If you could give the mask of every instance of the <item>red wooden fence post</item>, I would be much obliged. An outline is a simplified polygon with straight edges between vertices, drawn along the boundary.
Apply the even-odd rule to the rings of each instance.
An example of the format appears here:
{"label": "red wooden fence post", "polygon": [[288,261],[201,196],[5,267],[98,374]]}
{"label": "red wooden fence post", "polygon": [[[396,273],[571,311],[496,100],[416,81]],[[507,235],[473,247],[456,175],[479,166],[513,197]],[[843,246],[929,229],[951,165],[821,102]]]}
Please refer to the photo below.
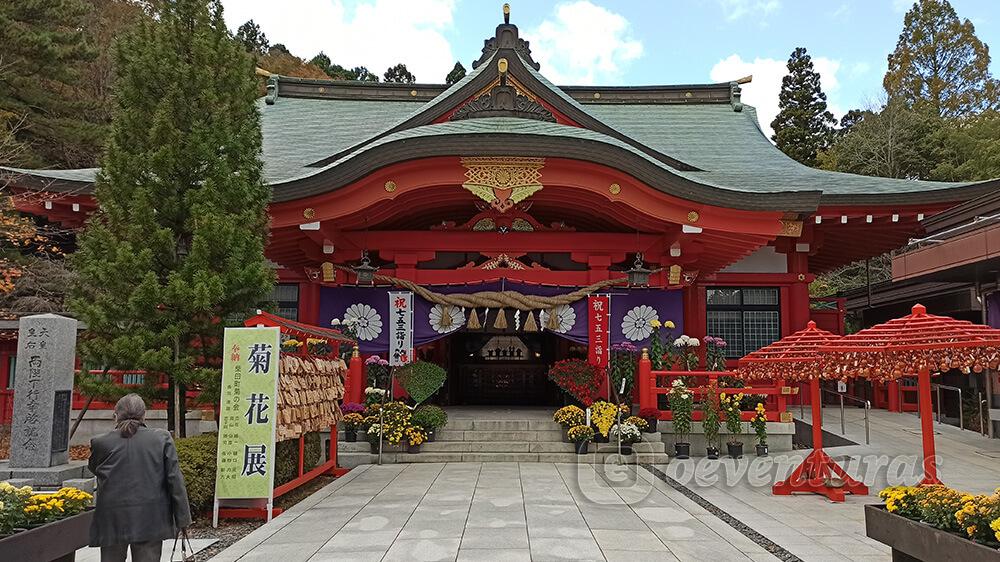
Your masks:
{"label": "red wooden fence post", "polygon": [[900,402],[900,384],[898,380],[893,380],[886,385],[887,389],[887,393],[888,411],[893,412],[901,412],[902,410]]}
{"label": "red wooden fence post", "polygon": [[355,347],[350,360],[348,370],[346,394],[346,402],[360,403],[363,401],[364,383],[364,367],[357,347]]}
{"label": "red wooden fence post", "polygon": [[781,421],[781,415],[788,410],[787,409],[788,395],[784,393],[785,381],[782,379],[776,379],[774,383],[778,393],[775,400],[778,419],[775,421]]}
{"label": "red wooden fence post", "polygon": [[920,483],[922,485],[929,485],[942,484],[937,475],[936,460],[933,426],[933,415],[931,403],[931,394],[932,390],[930,373],[928,367],[922,367],[918,374],[918,387],[919,393],[918,397],[923,445],[923,459],[924,477]]}
{"label": "red wooden fence post", "polygon": [[657,408],[656,381],[652,373],[652,365],[649,357],[647,348],[643,348],[641,357],[639,363],[638,375],[639,381],[639,402],[640,410],[648,408]]}

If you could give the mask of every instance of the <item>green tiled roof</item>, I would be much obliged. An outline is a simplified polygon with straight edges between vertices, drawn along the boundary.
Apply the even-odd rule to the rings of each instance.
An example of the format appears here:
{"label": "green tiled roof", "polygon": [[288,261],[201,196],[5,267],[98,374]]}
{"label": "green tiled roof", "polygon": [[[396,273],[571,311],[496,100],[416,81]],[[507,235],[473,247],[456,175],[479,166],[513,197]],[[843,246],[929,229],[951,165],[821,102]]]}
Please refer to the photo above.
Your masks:
{"label": "green tiled roof", "polygon": [[260,101],[265,177],[274,184],[311,171],[315,174],[316,168],[305,168],[308,164],[349,148],[398,123],[426,104],[419,102],[312,99],[279,97],[274,105],[266,105]]}
{"label": "green tiled roof", "polygon": [[790,158],[770,143],[759,128],[754,107],[743,105],[743,112],[737,112],[728,104],[661,105],[613,105],[587,104],[586,111],[645,145],[699,168],[705,172],[686,172],[687,177],[705,183],[734,190],[773,192],[807,190],[822,190],[825,196],[834,195],[901,193],[952,188],[971,184],[921,181],[864,176],[820,170],[805,166]]}

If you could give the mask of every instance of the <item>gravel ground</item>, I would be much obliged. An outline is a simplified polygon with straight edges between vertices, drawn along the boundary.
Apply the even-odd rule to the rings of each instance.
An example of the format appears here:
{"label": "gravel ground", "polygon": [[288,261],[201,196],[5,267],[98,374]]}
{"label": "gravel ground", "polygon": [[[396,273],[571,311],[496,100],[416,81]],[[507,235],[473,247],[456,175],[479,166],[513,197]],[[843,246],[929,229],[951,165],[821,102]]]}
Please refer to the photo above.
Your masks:
{"label": "gravel ground", "polygon": [[[202,562],[210,559],[215,555],[244,537],[265,523],[261,520],[222,520],[218,528],[212,528],[211,513],[197,519],[189,529],[189,537],[193,539],[198,538],[214,538],[220,540],[188,560],[194,562]],[[287,509],[334,481],[332,476],[320,476],[301,487],[277,499],[275,504],[283,509]]]}
{"label": "gravel ground", "polygon": [[683,484],[670,477],[660,470],[650,464],[642,464],[648,471],[665,483],[681,493],[729,525],[778,558],[786,562],[804,562],[800,558],[783,548],[726,512]]}

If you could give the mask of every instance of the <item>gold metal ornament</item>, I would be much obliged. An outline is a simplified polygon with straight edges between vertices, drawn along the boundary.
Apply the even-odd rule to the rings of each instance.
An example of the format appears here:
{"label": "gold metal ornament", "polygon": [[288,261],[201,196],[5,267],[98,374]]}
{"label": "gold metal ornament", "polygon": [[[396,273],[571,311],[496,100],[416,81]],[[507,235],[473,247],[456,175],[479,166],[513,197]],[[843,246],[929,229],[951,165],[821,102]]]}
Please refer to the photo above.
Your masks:
{"label": "gold metal ornament", "polygon": [[617,183],[612,183],[609,187],[609,191],[612,195],[616,195],[620,194],[622,190],[621,186]]}
{"label": "gold metal ornament", "polygon": [[316,213],[314,209],[312,208],[306,208],[303,212],[303,217],[309,219],[311,219],[315,217]]}
{"label": "gold metal ornament", "polygon": [[461,159],[461,163],[466,169],[467,182],[463,183],[463,187],[490,204],[496,210],[503,213],[543,188],[540,171],[544,164],[544,158],[500,157],[467,157]]}
{"label": "gold metal ornament", "polygon": [[696,211],[690,211],[687,215],[687,220],[690,222],[694,223],[698,221],[700,217],[699,213]]}
{"label": "gold metal ornament", "polygon": [[393,181],[390,180],[385,182],[384,187],[385,191],[390,193],[394,192],[397,188],[397,184]]}

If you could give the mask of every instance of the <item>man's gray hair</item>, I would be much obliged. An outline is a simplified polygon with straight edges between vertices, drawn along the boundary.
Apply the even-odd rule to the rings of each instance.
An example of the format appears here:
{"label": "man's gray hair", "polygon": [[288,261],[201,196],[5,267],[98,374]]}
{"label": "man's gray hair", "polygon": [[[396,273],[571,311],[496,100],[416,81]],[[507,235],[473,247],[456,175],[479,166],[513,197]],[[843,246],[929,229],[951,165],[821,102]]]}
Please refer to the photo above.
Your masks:
{"label": "man's gray hair", "polygon": [[131,393],[118,400],[115,407],[116,429],[121,432],[122,437],[129,438],[133,436],[137,431],[139,426],[143,425],[146,409],[145,403],[139,394]]}

